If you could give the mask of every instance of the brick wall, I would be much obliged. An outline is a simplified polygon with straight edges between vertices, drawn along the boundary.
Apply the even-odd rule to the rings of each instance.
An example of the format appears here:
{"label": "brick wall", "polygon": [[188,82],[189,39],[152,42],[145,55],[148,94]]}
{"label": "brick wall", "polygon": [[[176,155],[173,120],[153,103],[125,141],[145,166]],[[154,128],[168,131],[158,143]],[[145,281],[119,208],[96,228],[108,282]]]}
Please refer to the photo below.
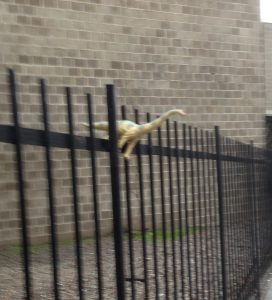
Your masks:
{"label": "brick wall", "polygon": [[272,84],[271,86],[272,78],[272,24],[266,23],[264,24],[265,40],[265,71],[266,77],[265,75],[266,83],[266,92],[267,110],[270,111],[269,115],[271,115],[272,107]]}
{"label": "brick wall", "polygon": [[[218,123],[226,135],[245,140],[253,139],[259,144],[263,143],[265,102],[264,55],[263,27],[259,20],[259,0],[208,1],[184,0],[153,1],[123,0],[70,1],[62,0],[14,0],[0,2],[0,98],[0,123],[11,123],[7,85],[6,67],[13,67],[17,72],[19,84],[21,119],[23,125],[34,128],[42,128],[37,78],[41,76],[46,78],[49,86],[49,95],[52,129],[67,133],[67,119],[63,87],[67,85],[72,87],[76,124],[86,120],[85,92],[93,92],[95,107],[95,120],[105,120],[105,83],[112,83],[116,85],[119,104],[127,104],[131,108],[140,108],[141,112],[149,111],[155,115],[174,107],[181,107],[188,112],[187,122],[207,129]],[[29,214],[36,217],[31,219],[32,237],[43,238],[48,230],[46,187],[44,176],[45,168],[43,150],[25,146],[26,176]],[[0,209],[0,239],[2,243],[14,240],[18,237],[17,205],[13,147],[1,144],[0,177],[1,196]],[[56,180],[59,232],[67,236],[72,231],[71,191],[68,152],[63,150],[54,150],[54,171]],[[90,227],[90,177],[87,154],[80,151],[78,155],[80,170],[80,198],[83,215],[83,229],[87,232]],[[110,229],[111,223],[108,182],[108,167],[100,168],[99,182],[104,233]],[[107,157],[101,154],[98,165],[107,165]],[[79,124],[75,133],[85,133]]]}

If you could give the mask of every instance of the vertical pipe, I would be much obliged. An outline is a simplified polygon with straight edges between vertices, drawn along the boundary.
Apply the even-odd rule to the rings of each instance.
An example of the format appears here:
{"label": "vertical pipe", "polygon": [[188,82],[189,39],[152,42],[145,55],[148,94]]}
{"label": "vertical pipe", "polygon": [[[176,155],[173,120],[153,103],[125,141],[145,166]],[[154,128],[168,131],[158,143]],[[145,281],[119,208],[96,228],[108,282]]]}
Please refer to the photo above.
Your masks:
{"label": "vertical pipe", "polygon": [[[147,254],[146,237],[146,233],[145,212],[145,205],[144,192],[143,175],[142,160],[142,156],[140,147],[140,143],[138,143],[136,147],[137,158],[138,172],[139,183],[140,193],[140,209],[141,225],[142,241],[143,261],[144,271],[145,293],[145,299],[149,299],[149,288],[148,273]],[[135,119],[136,123],[139,123],[139,117],[138,110],[135,110]]]}
{"label": "vertical pipe", "polygon": [[110,156],[111,178],[112,201],[113,217],[114,236],[115,256],[116,270],[117,292],[117,296],[118,300],[125,300],[124,270],[124,263],[122,231],[121,201],[120,188],[119,162],[118,157],[118,152],[117,143],[118,137],[117,135],[116,120],[115,99],[114,86],[112,85],[106,85],[107,97],[108,116],[109,128],[109,142]]}
{"label": "vertical pipe", "polygon": [[177,277],[176,270],[176,259],[175,238],[175,222],[174,217],[175,219],[174,210],[174,204],[173,189],[172,168],[171,147],[171,137],[169,120],[166,121],[167,133],[167,137],[168,157],[168,165],[169,185],[169,189],[170,209],[170,214],[171,218],[170,222],[171,226],[171,230],[172,250],[172,255],[173,271],[174,291],[174,299],[177,299],[178,297]]}
{"label": "vertical pipe", "polygon": [[221,141],[219,131],[219,127],[217,126],[215,127],[216,149],[216,160],[217,174],[218,196],[219,211],[220,241],[221,258],[222,278],[222,294],[223,300],[227,300],[227,284],[226,280],[225,249],[225,235],[224,228],[225,224],[224,219],[224,206],[223,191],[222,172],[222,168],[221,163],[222,165],[221,156]]}
{"label": "vertical pipe", "polygon": [[59,277],[58,270],[58,248],[56,230],[56,221],[54,204],[55,200],[54,186],[52,173],[51,154],[51,146],[50,129],[48,117],[47,97],[45,80],[41,79],[40,82],[40,89],[41,97],[43,112],[43,117],[44,129],[45,137],[44,135],[45,145],[46,167],[47,174],[48,192],[49,205],[50,225],[51,248],[53,275],[53,281],[55,298],[56,300],[60,299],[58,284]]}
{"label": "vertical pipe", "polygon": [[22,230],[22,243],[23,247],[22,252],[22,256],[25,279],[26,299],[29,300],[32,298],[32,288],[31,284],[30,263],[28,233],[26,203],[25,191],[24,182],[24,175],[22,155],[20,127],[20,123],[18,115],[17,98],[16,83],[15,74],[13,70],[9,68],[9,82],[11,97],[12,112],[13,116],[15,144],[17,164],[17,179],[19,186],[20,215],[20,219]]}
{"label": "vertical pipe", "polygon": [[97,274],[97,279],[98,295],[100,300],[104,299],[103,298],[103,285],[102,262],[102,258],[101,237],[101,227],[99,218],[99,214],[100,210],[99,205],[98,191],[97,182],[97,169],[96,162],[95,137],[95,132],[93,128],[93,117],[92,102],[92,98],[89,92],[86,96],[88,112],[89,131],[90,151],[91,160],[92,180],[92,189],[94,208],[95,233],[96,262]]}
{"label": "vertical pipe", "polygon": [[83,277],[82,255],[81,246],[81,234],[80,227],[79,204],[78,192],[77,179],[77,165],[75,149],[74,131],[73,118],[73,111],[72,106],[71,91],[68,86],[66,89],[66,94],[68,114],[69,131],[70,153],[71,163],[72,185],[73,202],[74,214],[75,238],[76,244],[75,246],[77,263],[78,289],[80,300],[84,299],[82,276]]}
{"label": "vertical pipe", "polygon": [[[159,282],[159,270],[158,265],[157,244],[157,235],[156,214],[155,194],[154,181],[154,168],[153,157],[152,134],[148,134],[149,158],[149,163],[150,185],[150,196],[151,204],[152,220],[153,242],[153,248],[154,264],[155,282],[155,286],[156,300],[160,299],[159,298],[159,293],[160,289]],[[151,122],[151,120],[150,113],[147,113],[147,122]]]}

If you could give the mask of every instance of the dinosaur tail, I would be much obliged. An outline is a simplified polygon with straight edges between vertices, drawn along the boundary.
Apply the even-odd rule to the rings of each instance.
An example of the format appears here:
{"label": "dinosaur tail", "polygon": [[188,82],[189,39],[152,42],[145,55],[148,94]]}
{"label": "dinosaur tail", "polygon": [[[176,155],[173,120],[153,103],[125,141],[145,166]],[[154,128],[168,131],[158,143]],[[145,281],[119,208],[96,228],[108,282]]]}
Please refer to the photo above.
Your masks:
{"label": "dinosaur tail", "polygon": [[[92,124],[93,128],[104,131],[108,131],[108,122],[95,122]],[[83,126],[89,127],[89,124],[87,123],[82,123]]]}

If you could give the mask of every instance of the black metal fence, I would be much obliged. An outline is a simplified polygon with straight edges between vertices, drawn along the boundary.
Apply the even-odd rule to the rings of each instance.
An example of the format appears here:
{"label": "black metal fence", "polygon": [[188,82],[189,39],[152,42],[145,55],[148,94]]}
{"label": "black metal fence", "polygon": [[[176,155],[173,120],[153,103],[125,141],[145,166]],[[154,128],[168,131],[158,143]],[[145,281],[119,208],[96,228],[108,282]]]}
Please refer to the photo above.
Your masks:
{"label": "black metal fence", "polygon": [[[121,159],[117,146],[116,117],[114,88],[111,84],[106,87],[109,129],[109,140],[97,139],[91,125],[88,137],[74,135],[73,104],[71,89],[66,87],[67,110],[69,126],[69,134],[50,131],[50,115],[47,108],[47,91],[45,82],[40,80],[40,91],[43,116],[44,131],[20,127],[15,78],[14,72],[9,69],[9,79],[14,125],[0,125],[0,142],[14,144],[16,150],[22,244],[22,256],[24,280],[24,293],[26,299],[37,299],[32,273],[28,220],[32,217],[27,213],[22,152],[24,145],[42,146],[45,150],[50,224],[50,245],[51,287],[45,293],[49,299],[65,299],[62,293],[71,287],[62,284],[60,256],[61,245],[57,237],[55,207],[56,197],[51,154],[52,148],[66,148],[70,151],[72,197],[73,201],[75,266],[76,272],[73,278],[77,283],[77,298],[82,299],[246,299],[253,297],[260,299],[260,277],[270,262],[272,241],[272,226],[271,183],[268,171],[271,164],[271,155],[268,151],[221,136],[217,126],[213,133],[175,122],[169,122],[148,136],[146,143],[138,144],[135,152],[136,158],[132,167],[130,161]],[[81,219],[78,194],[78,169],[76,151],[82,149],[90,152],[94,229],[94,237],[93,248],[95,256],[84,258],[81,230]],[[110,275],[103,251],[104,238],[101,231],[101,211],[99,195],[98,179],[97,152],[109,152],[110,168],[114,246],[112,250],[115,260],[115,273]],[[88,286],[85,259],[94,260],[92,286]],[[86,94],[90,126],[93,121],[91,94]],[[122,118],[126,119],[126,108],[122,106]],[[132,199],[132,183],[134,191],[138,191],[137,197]],[[139,113],[135,110],[135,121],[139,123]],[[152,117],[148,113],[145,121],[150,121]],[[109,276],[114,278],[109,286]]]}

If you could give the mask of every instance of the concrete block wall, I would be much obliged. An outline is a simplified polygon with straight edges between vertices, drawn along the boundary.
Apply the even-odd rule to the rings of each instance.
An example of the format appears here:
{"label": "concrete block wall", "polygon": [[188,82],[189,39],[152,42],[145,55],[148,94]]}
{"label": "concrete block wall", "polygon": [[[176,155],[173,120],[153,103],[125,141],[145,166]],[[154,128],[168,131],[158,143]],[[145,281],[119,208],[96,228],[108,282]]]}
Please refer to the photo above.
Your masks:
{"label": "concrete block wall", "polygon": [[[149,111],[154,116],[174,107],[183,108],[189,114],[185,121],[204,128],[212,128],[215,124],[220,125],[224,134],[247,141],[253,139],[259,144],[263,144],[264,136],[265,88],[264,48],[264,31],[259,19],[259,0],[208,1],[192,0],[161,0],[157,1],[141,0],[97,0],[93,1],[77,0],[13,0],[0,2],[0,123],[11,123],[6,67],[12,67],[16,70],[19,84],[21,120],[23,127],[42,128],[41,110],[37,77],[45,77],[49,87],[49,103],[51,126],[54,131],[67,132],[67,118],[63,86],[72,86],[76,128],[76,134],[87,134],[79,124],[87,119],[84,93],[91,92],[94,98],[96,121],[105,120],[105,83],[115,83],[119,104],[127,104],[131,112],[133,108],[139,108],[142,113]],[[28,196],[28,209],[31,216],[31,230],[33,238],[42,239],[47,236],[48,228],[44,153],[42,149],[26,146],[24,150]],[[12,242],[18,238],[18,206],[13,147],[1,144],[0,177],[1,198],[0,203],[0,243]],[[72,213],[69,156],[67,151],[54,149],[54,156],[59,232],[65,236],[72,232]],[[88,233],[91,225],[89,154],[79,152],[80,199],[83,216],[83,230]],[[99,179],[103,226],[104,233],[111,230],[111,215],[107,156],[100,154],[98,163],[101,173]]]}
{"label": "concrete block wall", "polygon": [[268,23],[264,23],[265,41],[265,67],[266,93],[267,112],[271,117],[272,113],[272,63],[272,24]]}

